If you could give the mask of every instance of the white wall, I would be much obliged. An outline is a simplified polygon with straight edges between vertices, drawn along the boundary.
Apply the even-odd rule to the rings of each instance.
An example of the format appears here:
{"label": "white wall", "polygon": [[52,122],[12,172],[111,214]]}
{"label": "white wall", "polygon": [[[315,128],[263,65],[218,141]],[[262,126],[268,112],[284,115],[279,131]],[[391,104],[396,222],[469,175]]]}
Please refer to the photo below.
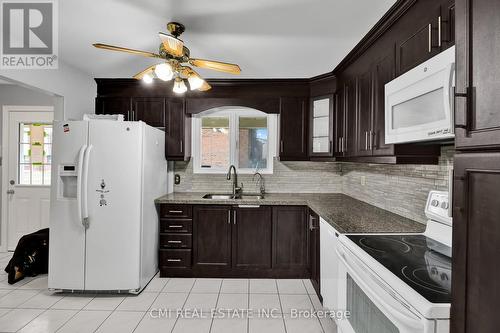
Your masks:
{"label": "white wall", "polygon": [[[34,70],[0,70],[0,76],[31,88],[39,89],[49,94],[61,96],[63,101],[60,106],[56,105],[55,118],[60,119],[60,115],[67,119],[80,119],[84,113],[94,113],[95,106],[96,86],[95,82],[91,76],[71,66],[66,64],[60,60],[59,63],[59,69],[50,69],[44,70],[40,69]],[[64,113],[57,112],[60,107],[63,107]]]}

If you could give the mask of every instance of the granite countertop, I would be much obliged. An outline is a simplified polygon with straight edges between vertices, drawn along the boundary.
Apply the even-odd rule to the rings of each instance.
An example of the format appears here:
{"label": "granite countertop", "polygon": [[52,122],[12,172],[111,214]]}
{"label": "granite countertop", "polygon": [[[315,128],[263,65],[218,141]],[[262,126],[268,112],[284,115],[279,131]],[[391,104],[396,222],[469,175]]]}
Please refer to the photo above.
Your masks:
{"label": "granite countertop", "polygon": [[263,205],[302,205],[307,206],[329,223],[340,233],[412,233],[423,232],[425,229],[425,225],[355,199],[343,194],[299,193],[294,194],[288,193],[272,193],[266,194],[264,199],[205,199],[201,198],[207,193],[174,193],[165,195],[155,200],[155,203],[192,204],[199,204],[242,205],[246,204]]}

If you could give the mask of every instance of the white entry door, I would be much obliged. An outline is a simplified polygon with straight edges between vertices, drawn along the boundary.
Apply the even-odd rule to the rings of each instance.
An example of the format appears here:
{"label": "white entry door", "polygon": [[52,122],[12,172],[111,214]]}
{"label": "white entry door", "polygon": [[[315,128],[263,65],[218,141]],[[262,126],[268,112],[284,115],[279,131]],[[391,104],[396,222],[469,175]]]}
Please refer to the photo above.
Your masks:
{"label": "white entry door", "polygon": [[21,236],[49,226],[52,143],[52,131],[53,111],[9,111],[4,114],[4,121],[8,121],[8,137],[6,162],[7,168],[7,182],[5,190],[7,197],[7,250],[14,250]]}

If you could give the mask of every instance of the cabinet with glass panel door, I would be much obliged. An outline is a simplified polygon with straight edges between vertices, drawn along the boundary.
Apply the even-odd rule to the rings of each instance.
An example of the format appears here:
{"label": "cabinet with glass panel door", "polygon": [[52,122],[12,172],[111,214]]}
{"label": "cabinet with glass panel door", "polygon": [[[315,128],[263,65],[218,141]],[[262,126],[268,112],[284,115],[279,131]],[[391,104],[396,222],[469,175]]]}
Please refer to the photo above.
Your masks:
{"label": "cabinet with glass panel door", "polygon": [[320,158],[333,157],[333,94],[311,98],[310,119],[310,132],[309,144],[310,148],[309,150],[311,158],[320,157]]}

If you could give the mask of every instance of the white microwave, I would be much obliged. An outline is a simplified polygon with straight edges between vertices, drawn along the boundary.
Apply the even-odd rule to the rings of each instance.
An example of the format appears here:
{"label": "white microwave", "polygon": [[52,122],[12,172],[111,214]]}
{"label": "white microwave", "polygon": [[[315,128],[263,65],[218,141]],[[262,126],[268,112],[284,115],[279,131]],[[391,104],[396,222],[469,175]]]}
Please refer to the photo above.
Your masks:
{"label": "white microwave", "polygon": [[441,140],[454,138],[453,95],[455,76],[455,47],[453,46],[395,79],[385,85],[385,143],[389,144],[415,142]]}

